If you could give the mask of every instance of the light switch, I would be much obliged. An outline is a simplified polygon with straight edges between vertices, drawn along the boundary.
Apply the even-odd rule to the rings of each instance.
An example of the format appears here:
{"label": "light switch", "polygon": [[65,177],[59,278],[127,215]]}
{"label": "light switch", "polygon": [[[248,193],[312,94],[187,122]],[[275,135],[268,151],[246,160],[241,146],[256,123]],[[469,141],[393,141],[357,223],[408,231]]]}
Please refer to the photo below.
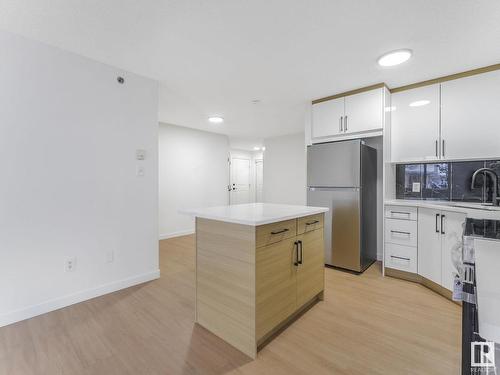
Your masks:
{"label": "light switch", "polygon": [[143,166],[137,166],[136,173],[137,176],[139,177],[143,177],[145,174],[145,170]]}
{"label": "light switch", "polygon": [[137,149],[136,152],[136,159],[139,160],[145,160],[145,157],[146,151],[142,149]]}

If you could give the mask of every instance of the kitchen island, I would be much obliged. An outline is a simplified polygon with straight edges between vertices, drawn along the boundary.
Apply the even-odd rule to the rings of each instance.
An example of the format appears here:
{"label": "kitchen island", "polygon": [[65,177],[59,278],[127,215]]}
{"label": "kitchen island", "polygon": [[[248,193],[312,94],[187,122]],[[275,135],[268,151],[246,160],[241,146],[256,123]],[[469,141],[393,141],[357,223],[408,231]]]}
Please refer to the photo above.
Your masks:
{"label": "kitchen island", "polygon": [[328,208],[255,203],[184,211],[196,217],[196,322],[252,358],[256,357],[258,348],[312,304],[323,298],[324,282],[324,245],[323,230],[324,214]]}

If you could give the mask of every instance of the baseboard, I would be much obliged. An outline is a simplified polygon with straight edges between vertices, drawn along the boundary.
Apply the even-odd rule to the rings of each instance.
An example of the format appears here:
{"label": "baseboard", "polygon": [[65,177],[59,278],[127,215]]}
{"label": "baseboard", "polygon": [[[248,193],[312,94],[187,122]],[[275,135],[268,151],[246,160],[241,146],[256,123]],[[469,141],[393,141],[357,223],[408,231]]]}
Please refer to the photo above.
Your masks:
{"label": "baseboard", "polygon": [[177,237],[194,234],[196,232],[193,230],[184,230],[186,231],[181,231],[173,232],[165,234],[160,234],[159,239],[162,240]]}
{"label": "baseboard", "polygon": [[8,325],[27,319],[53,311],[81,302],[107,294],[159,278],[160,276],[160,269],[139,275],[105,284],[100,286],[57,298],[35,305],[22,309],[16,310],[0,316],[0,327]]}

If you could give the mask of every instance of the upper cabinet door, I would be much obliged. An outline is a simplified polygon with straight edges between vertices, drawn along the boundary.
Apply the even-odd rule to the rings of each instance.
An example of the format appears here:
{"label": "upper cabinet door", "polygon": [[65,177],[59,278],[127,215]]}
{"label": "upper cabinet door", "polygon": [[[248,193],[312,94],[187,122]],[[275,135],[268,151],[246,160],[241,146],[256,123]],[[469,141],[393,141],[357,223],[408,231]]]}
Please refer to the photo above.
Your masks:
{"label": "upper cabinet door", "polygon": [[316,139],[324,137],[329,137],[338,135],[343,133],[344,100],[343,96],[342,98],[334,99],[312,105],[312,138]]}
{"label": "upper cabinet door", "polygon": [[344,130],[345,134],[355,133],[378,130],[382,130],[383,126],[383,121],[384,89],[380,88],[345,97],[345,109]]}
{"label": "upper cabinet door", "polygon": [[496,71],[441,83],[441,116],[442,138],[442,157],[448,159],[485,158],[496,158],[500,156],[500,71]]}
{"label": "upper cabinet door", "polygon": [[391,157],[393,162],[434,160],[439,158],[439,102],[440,96],[439,89],[439,84],[404,91],[391,94]]}

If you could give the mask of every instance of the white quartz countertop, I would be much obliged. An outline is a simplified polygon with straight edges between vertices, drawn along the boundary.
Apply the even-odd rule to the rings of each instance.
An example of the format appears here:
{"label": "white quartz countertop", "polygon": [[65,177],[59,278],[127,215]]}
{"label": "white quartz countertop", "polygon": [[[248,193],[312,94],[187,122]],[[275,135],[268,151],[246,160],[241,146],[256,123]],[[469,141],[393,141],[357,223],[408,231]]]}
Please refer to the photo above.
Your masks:
{"label": "white quartz countertop", "polygon": [[321,213],[327,212],[329,208],[319,207],[262,203],[252,203],[248,204],[244,204],[181,210],[180,213],[191,215],[196,217],[234,223],[256,226],[281,221]]}
{"label": "white quartz countertop", "polygon": [[464,213],[469,217],[480,219],[487,219],[500,220],[500,207],[486,206],[477,203],[450,201],[418,200],[411,200],[395,199],[393,200],[385,200],[385,205],[407,206],[414,207],[418,207]]}

